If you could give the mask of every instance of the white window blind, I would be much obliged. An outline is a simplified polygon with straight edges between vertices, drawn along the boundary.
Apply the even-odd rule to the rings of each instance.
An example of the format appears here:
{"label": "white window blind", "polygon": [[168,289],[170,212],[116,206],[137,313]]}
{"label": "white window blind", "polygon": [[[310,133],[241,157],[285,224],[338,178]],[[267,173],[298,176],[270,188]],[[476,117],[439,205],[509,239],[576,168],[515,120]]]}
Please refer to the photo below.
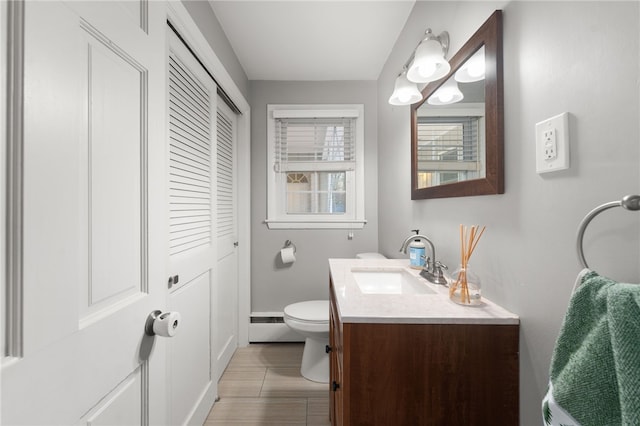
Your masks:
{"label": "white window blind", "polygon": [[418,117],[417,140],[418,144],[417,155],[419,170],[424,171],[442,171],[477,172],[481,167],[478,151],[479,142],[478,131],[478,117]]}
{"label": "white window blind", "polygon": [[288,171],[319,170],[328,171],[332,170],[341,171],[351,170],[355,169],[356,154],[355,143],[356,137],[355,118],[344,117],[328,118],[294,118],[284,117],[275,119],[276,128],[275,143],[275,165],[276,171]]}

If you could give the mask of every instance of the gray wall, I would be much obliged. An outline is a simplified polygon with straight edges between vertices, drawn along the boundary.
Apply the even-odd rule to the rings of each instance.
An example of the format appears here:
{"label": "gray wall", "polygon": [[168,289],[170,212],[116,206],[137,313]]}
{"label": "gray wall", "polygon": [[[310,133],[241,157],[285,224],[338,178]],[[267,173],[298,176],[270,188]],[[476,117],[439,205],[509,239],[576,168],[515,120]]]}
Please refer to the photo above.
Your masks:
{"label": "gray wall", "polygon": [[182,0],[182,2],[215,53],[241,92],[245,99],[249,100],[248,80],[246,74],[243,69],[224,32],[208,1],[200,0]]}
{"label": "gray wall", "polygon": [[[250,81],[252,119],[251,128],[251,163],[252,175],[251,190],[252,262],[251,309],[255,312],[281,312],[286,305],[294,302],[316,299],[328,299],[328,258],[354,257],[356,253],[366,251],[377,251],[378,231],[377,211],[378,207],[377,186],[377,90],[375,81],[311,82]],[[267,104],[364,104],[365,132],[365,217],[368,222],[362,230],[354,230],[354,240],[347,240],[348,230],[269,230],[265,224],[267,206],[267,189],[266,185],[267,167]],[[279,251],[287,238],[297,246],[296,262],[288,267],[278,267]]]}
{"label": "gray wall", "polygon": [[[398,245],[412,228],[419,228],[435,242],[440,260],[454,268],[459,261],[458,224],[484,224],[487,229],[470,261],[482,278],[484,295],[521,316],[521,425],[541,424],[540,402],[547,385],[550,358],[576,276],[580,269],[575,252],[575,231],[584,215],[599,204],[621,198],[625,194],[639,192],[640,175],[639,130],[639,2],[515,2],[418,2],[378,81],[379,201],[379,244],[381,252],[395,257]],[[503,8],[504,28],[504,74],[506,193],[502,195],[410,201],[409,107],[391,107],[386,102],[393,87],[393,81],[426,27],[430,26],[437,33],[448,29],[452,43],[451,56],[495,8]],[[594,270],[618,280],[635,282],[639,281],[640,215],[618,208],[599,215],[588,228],[585,240],[585,256]],[[541,176],[535,173],[534,123],[566,111],[570,113],[571,166],[569,170]]]}

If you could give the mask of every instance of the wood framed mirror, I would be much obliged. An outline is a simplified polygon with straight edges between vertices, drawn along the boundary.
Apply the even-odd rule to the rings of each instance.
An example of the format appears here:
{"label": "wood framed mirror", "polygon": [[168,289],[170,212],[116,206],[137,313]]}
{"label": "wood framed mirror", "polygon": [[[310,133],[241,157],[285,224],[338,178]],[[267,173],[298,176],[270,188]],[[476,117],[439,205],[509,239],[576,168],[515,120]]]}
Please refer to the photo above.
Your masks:
{"label": "wood framed mirror", "polygon": [[[504,143],[502,13],[497,9],[450,60],[451,70],[447,76],[424,87],[422,91],[423,100],[411,106],[411,200],[438,198],[498,194],[504,193]],[[441,95],[448,89],[456,90],[456,85],[460,93]]]}

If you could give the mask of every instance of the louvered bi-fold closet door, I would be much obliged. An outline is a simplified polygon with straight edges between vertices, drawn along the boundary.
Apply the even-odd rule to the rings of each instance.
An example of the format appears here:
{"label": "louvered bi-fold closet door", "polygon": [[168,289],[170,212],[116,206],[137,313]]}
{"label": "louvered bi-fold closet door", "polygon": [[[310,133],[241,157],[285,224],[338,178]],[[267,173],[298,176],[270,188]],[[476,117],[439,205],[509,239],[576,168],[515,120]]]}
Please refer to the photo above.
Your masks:
{"label": "louvered bi-fold closet door", "polygon": [[200,413],[207,413],[217,394],[217,380],[213,380],[211,373],[214,367],[212,342],[214,338],[215,317],[214,308],[216,278],[212,270],[215,264],[216,240],[214,223],[215,213],[215,157],[216,109],[217,99],[215,83],[177,37],[171,32],[168,78],[169,94],[169,171],[168,175],[169,205],[169,250],[170,276],[168,280],[170,309],[182,313],[181,328],[168,355],[170,364],[171,424],[203,423],[204,418],[199,418]]}
{"label": "louvered bi-fold closet door", "polygon": [[214,346],[216,353],[216,361],[215,378],[219,379],[232,356],[238,343],[238,271],[237,246],[236,169],[235,164],[237,117],[223,101],[219,99],[217,109],[217,147],[216,160],[217,192],[216,203],[217,207],[216,226],[217,250],[217,277],[215,314],[217,319],[216,338]]}

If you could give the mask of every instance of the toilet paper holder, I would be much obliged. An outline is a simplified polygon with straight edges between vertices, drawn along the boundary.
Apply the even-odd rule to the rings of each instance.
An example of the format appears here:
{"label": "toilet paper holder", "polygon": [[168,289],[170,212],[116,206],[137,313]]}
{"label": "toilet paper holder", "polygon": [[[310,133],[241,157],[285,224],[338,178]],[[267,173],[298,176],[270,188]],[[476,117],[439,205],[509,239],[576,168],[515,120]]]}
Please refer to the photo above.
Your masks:
{"label": "toilet paper holder", "polygon": [[[161,310],[153,310],[148,316],[145,323],[145,334],[149,336],[153,336],[158,335],[154,329],[154,324],[156,320],[162,320],[163,318],[162,316],[166,314],[167,315],[172,313],[170,312],[163,313]],[[172,325],[174,330],[177,328],[178,324],[177,318]],[[166,337],[171,337],[172,334]]]}
{"label": "toilet paper holder", "polygon": [[291,240],[286,240],[283,248],[286,248],[293,247],[294,254],[295,252],[296,254],[297,249],[295,245],[295,244],[292,243]]}

